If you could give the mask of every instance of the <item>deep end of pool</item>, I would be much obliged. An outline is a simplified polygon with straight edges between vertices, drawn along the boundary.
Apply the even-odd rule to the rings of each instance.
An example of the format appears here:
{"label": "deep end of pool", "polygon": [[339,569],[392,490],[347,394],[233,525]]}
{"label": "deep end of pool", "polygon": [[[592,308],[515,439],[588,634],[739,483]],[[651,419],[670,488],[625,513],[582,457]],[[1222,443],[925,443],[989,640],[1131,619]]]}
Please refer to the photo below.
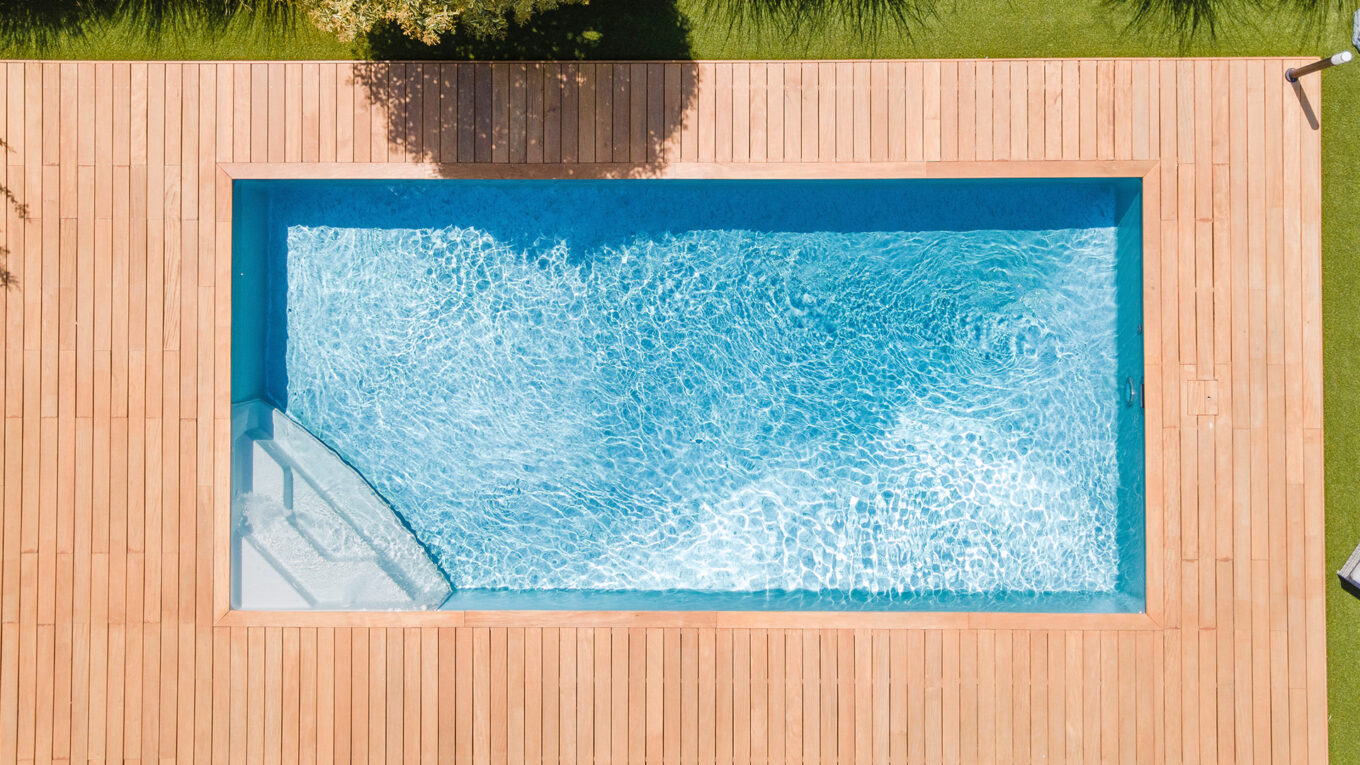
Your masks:
{"label": "deep end of pool", "polygon": [[233,608],[544,610],[996,611],[1130,613],[1145,611],[1141,193],[1138,178],[992,180],[234,181],[232,399],[246,425],[233,429]]}

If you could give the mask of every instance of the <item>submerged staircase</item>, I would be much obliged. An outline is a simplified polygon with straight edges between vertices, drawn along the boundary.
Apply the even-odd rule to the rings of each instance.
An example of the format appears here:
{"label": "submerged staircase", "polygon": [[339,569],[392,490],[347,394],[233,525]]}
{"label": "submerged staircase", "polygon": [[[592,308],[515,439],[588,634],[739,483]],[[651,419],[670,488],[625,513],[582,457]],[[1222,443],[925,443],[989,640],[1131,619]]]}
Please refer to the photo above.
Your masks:
{"label": "submerged staircase", "polygon": [[380,495],[343,459],[287,415],[260,399],[232,405],[232,607],[239,609],[362,610],[418,610],[438,608],[452,592],[446,578]]}

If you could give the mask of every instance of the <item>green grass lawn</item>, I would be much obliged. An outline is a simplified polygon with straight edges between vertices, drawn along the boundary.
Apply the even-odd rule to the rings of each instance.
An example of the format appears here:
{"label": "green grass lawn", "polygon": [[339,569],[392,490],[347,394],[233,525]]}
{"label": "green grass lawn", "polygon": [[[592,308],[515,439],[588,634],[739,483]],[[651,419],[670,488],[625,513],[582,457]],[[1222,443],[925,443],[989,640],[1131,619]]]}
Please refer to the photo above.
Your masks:
{"label": "green grass lawn", "polygon": [[[169,59],[486,58],[711,58],[1027,57],[1331,54],[1347,46],[1351,19],[1336,12],[1307,18],[1293,12],[1238,9],[1224,12],[1215,36],[1199,34],[1187,43],[1147,25],[1130,30],[1131,9],[1108,0],[958,0],[917,22],[903,24],[873,16],[888,0],[825,0],[820,20],[795,29],[789,18],[753,17],[748,9],[769,6],[772,0],[602,0],[545,14],[501,41],[479,42],[455,39],[432,49],[387,33],[356,43],[343,43],[311,26],[305,19],[290,23],[242,12],[222,23],[166,21],[151,36],[143,19],[84,17],[74,0],[2,0],[0,19],[12,3],[70,3],[69,15],[49,25],[0,21],[0,56],[11,58]],[[1360,265],[1360,145],[1349,132],[1360,127],[1360,62],[1325,73],[1323,104],[1323,285],[1327,478],[1326,572],[1330,700],[1330,742],[1334,763],[1360,763],[1360,641],[1360,600],[1341,590],[1333,574],[1360,538]]]}

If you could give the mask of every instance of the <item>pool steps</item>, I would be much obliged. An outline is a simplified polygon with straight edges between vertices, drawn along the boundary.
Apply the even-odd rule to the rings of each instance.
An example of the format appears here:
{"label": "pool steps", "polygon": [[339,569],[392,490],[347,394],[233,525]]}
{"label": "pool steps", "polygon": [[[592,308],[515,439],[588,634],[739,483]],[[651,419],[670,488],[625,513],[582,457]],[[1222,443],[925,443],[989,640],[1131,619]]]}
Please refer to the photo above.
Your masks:
{"label": "pool steps", "polygon": [[436,609],[452,594],[449,584],[422,547],[377,492],[336,453],[280,410],[259,399],[232,405],[233,464],[232,471],[233,572],[233,607],[241,609],[293,608],[323,610]]}

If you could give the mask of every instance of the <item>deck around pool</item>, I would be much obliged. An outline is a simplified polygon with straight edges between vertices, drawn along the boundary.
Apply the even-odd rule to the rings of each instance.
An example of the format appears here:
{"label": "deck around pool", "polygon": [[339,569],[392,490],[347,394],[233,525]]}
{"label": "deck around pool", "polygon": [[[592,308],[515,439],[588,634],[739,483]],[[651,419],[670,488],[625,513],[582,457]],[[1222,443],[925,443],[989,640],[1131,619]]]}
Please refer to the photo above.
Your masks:
{"label": "deck around pool", "polygon": [[[1104,60],[568,63],[0,63],[1,181],[27,209],[5,211],[0,468],[0,762],[65,760],[522,762],[1325,762],[1327,722],[1323,531],[1319,78],[1288,86],[1283,59]],[[226,610],[221,542],[228,505],[231,176],[843,176],[883,174],[1135,174],[1145,176],[1145,321],[1149,601],[1147,616],[566,614],[475,613],[257,616]]]}

